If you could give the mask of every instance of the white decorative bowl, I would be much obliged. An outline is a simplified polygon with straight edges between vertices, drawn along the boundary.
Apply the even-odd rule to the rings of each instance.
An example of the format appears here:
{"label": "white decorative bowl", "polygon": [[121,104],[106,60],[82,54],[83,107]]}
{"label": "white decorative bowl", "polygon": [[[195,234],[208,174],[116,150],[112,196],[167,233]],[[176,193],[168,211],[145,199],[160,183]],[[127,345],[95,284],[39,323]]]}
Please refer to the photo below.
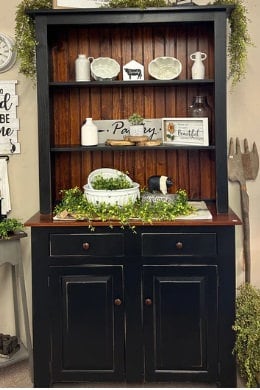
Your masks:
{"label": "white decorative bowl", "polygon": [[177,78],[180,74],[182,70],[182,66],[181,62],[177,59],[173,57],[157,57],[149,63],[148,67],[148,71],[149,75],[156,79],[161,80],[169,80]]}
{"label": "white decorative bowl", "polygon": [[124,176],[124,177],[129,183],[131,185],[133,184],[132,180],[129,176],[118,170],[109,168],[100,168],[102,169],[97,169],[91,172],[88,177],[88,183],[87,183],[90,189],[94,189],[92,186],[92,182],[95,178],[97,176],[101,176],[105,179],[116,178],[120,176]]}
{"label": "white decorative bowl", "polygon": [[87,184],[83,186],[84,190],[84,194],[89,202],[95,204],[103,203],[113,205],[123,206],[130,202],[134,202],[140,197],[139,184],[134,182],[133,183],[133,187],[128,189],[114,190],[95,190],[89,187],[89,185]]}
{"label": "white decorative bowl", "polygon": [[118,75],[120,71],[120,67],[119,63],[115,60],[111,58],[107,57],[101,57],[94,59],[91,63],[91,73],[92,77],[96,80],[102,81],[103,80],[114,80]]}

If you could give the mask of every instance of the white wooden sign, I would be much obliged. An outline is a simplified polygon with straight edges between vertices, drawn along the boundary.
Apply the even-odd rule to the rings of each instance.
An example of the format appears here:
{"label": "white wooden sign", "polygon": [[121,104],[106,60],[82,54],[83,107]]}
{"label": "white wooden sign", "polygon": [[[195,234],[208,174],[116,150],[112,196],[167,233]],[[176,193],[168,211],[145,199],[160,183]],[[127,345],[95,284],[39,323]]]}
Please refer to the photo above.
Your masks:
{"label": "white wooden sign", "polygon": [[[129,124],[128,119],[119,119],[117,120],[93,120],[96,125],[98,126],[98,130],[99,144],[105,143],[107,139],[124,139],[124,137],[130,135]],[[161,119],[144,119],[144,135],[148,135],[149,139],[154,140],[162,137],[161,123]]]}
{"label": "white wooden sign", "polygon": [[15,154],[20,153],[20,145],[18,142],[18,137],[17,133],[19,129],[19,119],[17,119],[17,115],[18,97],[15,90],[16,88],[17,80],[0,80],[0,154]]}
{"label": "white wooden sign", "polygon": [[136,61],[135,60],[131,60],[131,61],[124,65],[123,68],[123,80],[132,81],[140,80],[144,80],[144,66]]}

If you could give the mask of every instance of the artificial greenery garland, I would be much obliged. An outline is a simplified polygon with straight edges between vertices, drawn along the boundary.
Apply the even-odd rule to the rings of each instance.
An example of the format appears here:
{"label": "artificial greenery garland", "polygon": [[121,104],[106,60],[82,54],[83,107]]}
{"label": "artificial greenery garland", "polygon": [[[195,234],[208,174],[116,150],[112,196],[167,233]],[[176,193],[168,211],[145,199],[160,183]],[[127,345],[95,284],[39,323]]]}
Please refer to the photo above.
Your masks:
{"label": "artificial greenery garland", "polygon": [[233,86],[245,78],[246,73],[247,69],[247,46],[253,46],[253,43],[249,34],[248,29],[248,25],[247,10],[245,5],[242,0],[214,0],[213,5],[235,5],[234,9],[231,13],[229,20],[230,28],[229,40],[228,45],[229,69],[229,76],[232,80],[232,84]]}
{"label": "artificial greenery garland", "polygon": [[246,379],[247,383],[246,384],[247,387],[260,387],[260,289],[259,289],[247,283],[240,286],[238,295],[236,299],[236,319],[233,328],[236,333],[236,338],[234,350],[238,363],[241,376]]}
{"label": "artificial greenery garland", "polygon": [[35,36],[35,27],[33,19],[29,17],[26,13],[27,10],[46,8],[52,8],[52,0],[22,0],[17,7],[16,15],[15,20],[15,45],[17,52],[17,56],[20,60],[20,64],[19,71],[27,77],[31,79],[35,82],[36,78],[36,64],[35,51],[37,43]]}
{"label": "artificial greenery garland", "polygon": [[63,197],[60,204],[55,207],[54,213],[58,218],[62,219],[70,217],[79,220],[84,220],[88,221],[90,229],[93,230],[93,221],[106,221],[112,227],[115,222],[120,223],[121,227],[128,226],[134,230],[134,225],[137,219],[143,223],[148,223],[152,224],[154,220],[159,221],[173,221],[179,216],[189,215],[194,212],[194,208],[188,204],[187,192],[183,190],[177,190],[177,198],[175,202],[158,201],[154,202],[144,201],[130,202],[126,205],[121,207],[117,205],[111,205],[103,203],[95,204],[88,202],[82,191],[77,187],[70,189],[61,191]]}

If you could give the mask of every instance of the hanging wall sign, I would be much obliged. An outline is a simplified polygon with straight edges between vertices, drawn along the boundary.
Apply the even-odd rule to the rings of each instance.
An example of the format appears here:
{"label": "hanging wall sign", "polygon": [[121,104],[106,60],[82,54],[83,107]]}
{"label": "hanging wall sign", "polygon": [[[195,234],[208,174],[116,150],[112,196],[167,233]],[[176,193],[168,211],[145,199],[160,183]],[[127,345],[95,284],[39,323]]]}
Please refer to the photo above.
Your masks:
{"label": "hanging wall sign", "polygon": [[20,153],[20,145],[18,142],[19,119],[17,119],[17,115],[18,97],[15,90],[16,88],[17,80],[1,80],[0,83],[0,154],[15,154]]}

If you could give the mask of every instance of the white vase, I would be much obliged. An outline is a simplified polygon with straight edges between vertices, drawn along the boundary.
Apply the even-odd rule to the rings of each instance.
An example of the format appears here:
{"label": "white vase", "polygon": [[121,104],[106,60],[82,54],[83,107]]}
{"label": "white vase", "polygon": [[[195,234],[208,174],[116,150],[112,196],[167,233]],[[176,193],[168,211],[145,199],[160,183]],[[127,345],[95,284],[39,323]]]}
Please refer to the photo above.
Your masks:
{"label": "white vase", "polygon": [[144,134],[144,125],[140,124],[142,125],[131,125],[129,126],[130,132],[130,136],[143,136]]}
{"label": "white vase", "polygon": [[90,81],[90,63],[89,58],[87,58],[85,54],[79,54],[75,62],[75,69],[76,81]]}
{"label": "white vase", "polygon": [[84,123],[81,128],[81,145],[84,146],[96,146],[98,143],[98,130],[97,126],[93,123],[92,118],[86,118],[85,122]]}
{"label": "white vase", "polygon": [[190,55],[190,59],[194,61],[193,65],[192,66],[192,79],[204,79],[205,75],[205,67],[203,63],[203,62],[207,57],[206,53],[203,53],[199,51],[196,52]]}

